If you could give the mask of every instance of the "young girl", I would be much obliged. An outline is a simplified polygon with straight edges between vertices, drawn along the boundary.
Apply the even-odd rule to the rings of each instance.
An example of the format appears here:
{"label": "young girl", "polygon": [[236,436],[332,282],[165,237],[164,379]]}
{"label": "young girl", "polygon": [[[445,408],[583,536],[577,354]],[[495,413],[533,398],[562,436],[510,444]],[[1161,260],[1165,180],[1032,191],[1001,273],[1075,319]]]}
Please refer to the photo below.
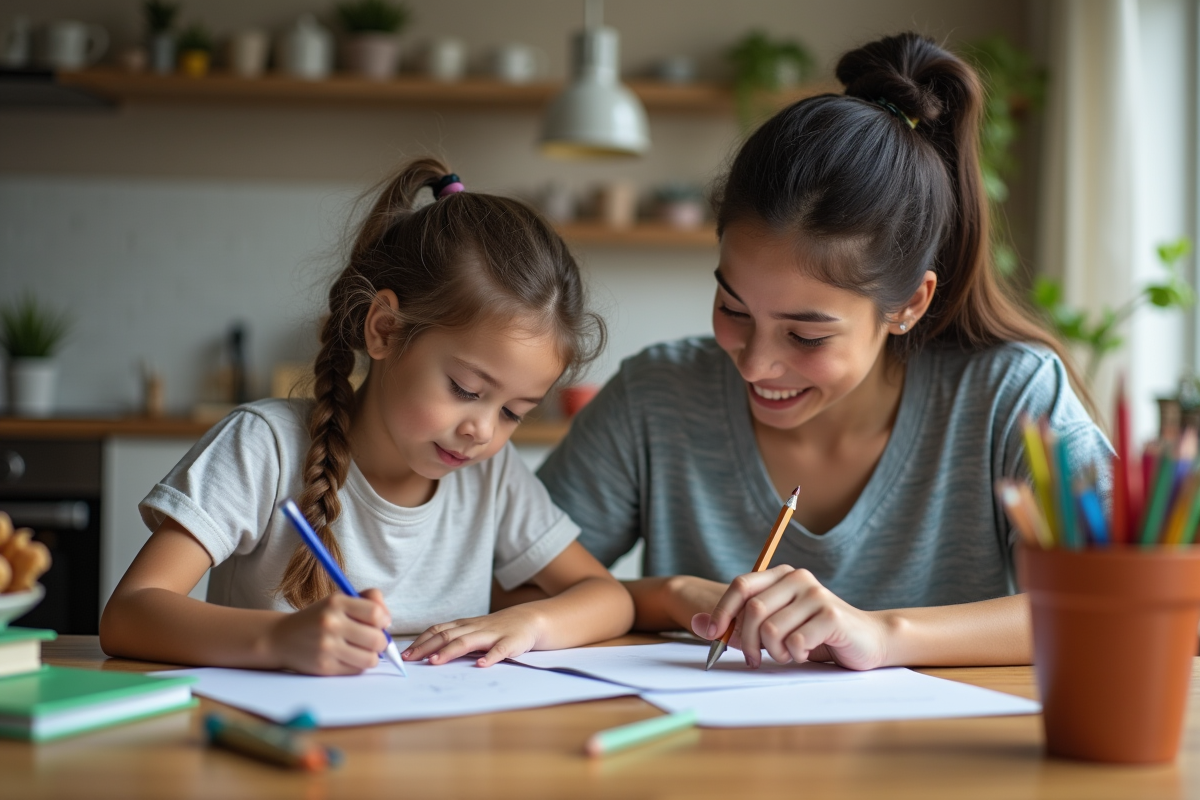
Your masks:
{"label": "young girl", "polygon": [[[580,645],[622,634],[633,621],[629,594],[574,540],[580,530],[550,499],[508,442],[516,427],[564,373],[592,359],[603,343],[603,324],[584,309],[579,270],[562,241],[534,212],[514,200],[467,192],[443,164],[426,158],[406,166],[383,190],[356,237],[346,266],[331,288],[315,366],[315,401],[264,400],[241,407],[209,432],[139,506],[153,533],[118,586],[103,614],[99,638],[107,654],[164,662],[352,675],[374,666],[386,643],[381,629],[402,633],[425,630],[402,657],[440,664],[475,651],[486,651],[480,667],[526,651]],[[277,507],[292,496],[356,587],[373,587],[358,600],[339,593]],[[488,614],[493,579],[505,590],[531,580],[548,599]],[[360,351],[370,360],[366,380],[356,393],[349,380]],[[208,604],[186,597],[210,566]],[[427,185],[438,199],[417,209],[417,195]]]}
{"label": "young girl", "polygon": [[[569,436],[539,472],[557,503],[586,527],[580,541],[608,564],[644,538],[646,579],[630,582],[640,629],[688,628],[711,640],[736,620],[746,663],[758,665],[764,649],[775,661],[832,660],[849,667],[1028,663],[1032,649],[1026,601],[1016,593],[1012,557],[1015,535],[992,496],[995,479],[1024,473],[1021,417],[1048,415],[1077,464],[1107,465],[1108,444],[1073,392],[1060,345],[1002,292],[988,258],[988,220],[977,154],[982,95],[978,78],[961,60],[924,37],[906,34],[877,41],[843,56],[836,71],[847,92],[806,99],[778,113],[745,142],[717,196],[720,255],[713,318],[715,338],[660,344],[631,359],[573,423]],[[768,572],[746,576],[785,497],[799,483],[798,509]]]}

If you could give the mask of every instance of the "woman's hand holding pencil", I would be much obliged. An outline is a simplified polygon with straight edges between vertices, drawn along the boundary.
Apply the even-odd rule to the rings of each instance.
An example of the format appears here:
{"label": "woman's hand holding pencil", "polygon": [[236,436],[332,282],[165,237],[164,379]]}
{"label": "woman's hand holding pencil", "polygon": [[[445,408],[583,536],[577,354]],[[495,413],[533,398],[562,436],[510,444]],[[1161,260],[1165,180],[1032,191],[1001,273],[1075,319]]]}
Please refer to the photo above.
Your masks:
{"label": "woman's hand holding pencil", "polygon": [[271,629],[269,647],[281,657],[283,667],[302,673],[317,675],[356,675],[379,664],[379,655],[389,644],[382,630],[392,624],[379,590],[369,589],[356,598],[338,592],[293,613],[284,615]]}

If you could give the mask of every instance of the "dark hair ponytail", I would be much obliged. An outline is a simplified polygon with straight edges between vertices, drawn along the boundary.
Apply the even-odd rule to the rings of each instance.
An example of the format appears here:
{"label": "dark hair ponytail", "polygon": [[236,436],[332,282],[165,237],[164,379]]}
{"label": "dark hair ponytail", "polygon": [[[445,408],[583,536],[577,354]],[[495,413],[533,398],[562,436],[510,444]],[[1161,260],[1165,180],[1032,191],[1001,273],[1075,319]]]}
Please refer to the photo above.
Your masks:
{"label": "dark hair ponytail", "polygon": [[[517,320],[555,334],[568,377],[596,357],[603,347],[606,332],[601,318],[587,310],[579,268],[560,237],[532,209],[517,200],[462,190],[421,206],[417,194],[449,176],[450,169],[437,159],[422,158],[410,162],[382,184],[351,245],[348,262],[329,290],[329,316],[321,323],[320,350],[314,363],[314,404],[309,423],[310,443],[303,469],[305,487],[297,503],[337,562],[344,566],[341,550],[330,527],[342,512],[337,494],[345,480],[352,457],[348,438],[357,400],[350,380],[359,350],[365,348],[364,329],[367,312],[380,290],[391,289],[399,299],[392,340],[397,355],[422,334],[433,329],[462,329],[485,319]],[[298,545],[286,568],[277,591],[296,609],[331,594],[333,585],[308,548]]]}
{"label": "dark hair ponytail", "polygon": [[979,163],[979,135],[984,89],[970,65],[929,39],[910,32],[877,40],[842,56],[835,74],[845,86],[845,95],[823,95],[803,100],[778,113],[748,138],[715,196],[719,232],[737,220],[756,219],[773,228],[800,233],[807,254],[805,265],[821,280],[872,298],[882,318],[899,311],[917,289],[927,269],[938,274],[938,286],[924,320],[906,335],[889,337],[889,350],[900,358],[930,342],[949,342],[972,350],[1015,341],[1043,344],[1061,357],[1086,404],[1091,400],[1065,349],[998,281],[990,261],[988,212]]}

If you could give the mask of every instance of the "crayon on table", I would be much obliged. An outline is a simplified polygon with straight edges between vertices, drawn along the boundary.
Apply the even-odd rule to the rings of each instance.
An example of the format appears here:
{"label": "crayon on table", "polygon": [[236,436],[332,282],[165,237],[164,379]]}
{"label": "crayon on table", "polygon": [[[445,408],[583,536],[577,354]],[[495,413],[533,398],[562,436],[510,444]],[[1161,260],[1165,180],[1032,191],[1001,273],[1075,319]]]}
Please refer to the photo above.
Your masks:
{"label": "crayon on table", "polygon": [[[301,538],[341,591],[351,597],[357,598],[361,597],[351,584],[318,537],[294,501],[288,498],[281,504],[281,509]],[[398,670],[402,676],[407,677],[407,673],[397,648],[388,632],[383,630],[387,643],[383,654]]]}
{"label": "crayon on table", "polygon": [[648,719],[599,732],[590,737],[585,746],[585,752],[591,756],[600,756],[609,754],[651,741],[694,726],[697,721],[697,714],[693,709]]}
{"label": "crayon on table", "polygon": [[303,742],[287,729],[275,725],[227,719],[217,714],[208,714],[205,719],[205,727],[210,743],[271,763],[286,767],[311,771],[321,771],[327,768],[332,761],[340,760],[340,755],[316,744]]}

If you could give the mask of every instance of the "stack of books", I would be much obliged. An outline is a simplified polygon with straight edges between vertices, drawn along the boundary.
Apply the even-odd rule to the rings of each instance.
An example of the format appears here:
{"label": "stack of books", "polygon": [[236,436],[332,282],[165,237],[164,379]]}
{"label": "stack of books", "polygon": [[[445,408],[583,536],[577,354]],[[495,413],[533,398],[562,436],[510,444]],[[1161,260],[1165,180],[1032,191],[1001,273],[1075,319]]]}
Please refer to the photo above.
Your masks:
{"label": "stack of books", "polygon": [[196,704],[189,687],[195,680],[187,677],[170,678],[154,677],[132,672],[86,670],[43,665],[40,656],[41,642],[56,638],[54,631],[11,627],[0,629],[0,736],[41,742],[173,711],[190,708]]}

